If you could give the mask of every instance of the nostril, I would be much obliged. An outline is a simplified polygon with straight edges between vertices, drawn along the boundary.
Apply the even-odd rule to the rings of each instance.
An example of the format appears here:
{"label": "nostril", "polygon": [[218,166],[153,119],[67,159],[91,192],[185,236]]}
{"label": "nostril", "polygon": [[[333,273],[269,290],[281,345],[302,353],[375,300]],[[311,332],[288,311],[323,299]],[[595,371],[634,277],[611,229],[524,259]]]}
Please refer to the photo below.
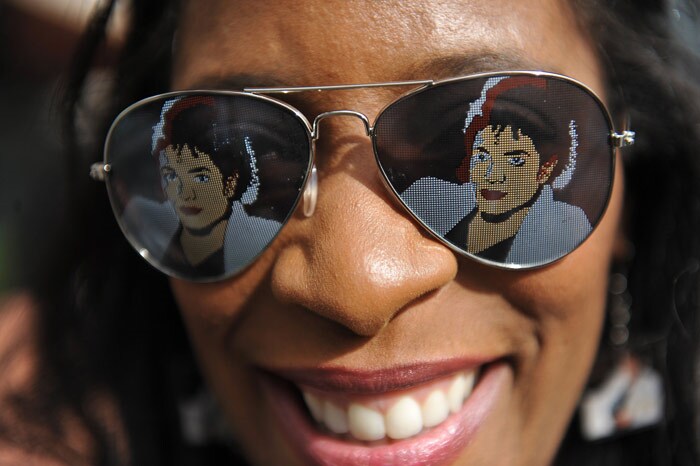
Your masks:
{"label": "nostril", "polygon": [[272,290],[277,300],[298,305],[346,328],[356,335],[368,337],[377,334],[411,303],[428,293],[440,288],[454,278],[457,268],[455,255],[442,246],[422,237],[416,241],[422,244],[409,246],[399,238],[392,249],[376,244],[362,248],[354,247],[346,241],[345,247],[326,249],[324,245],[325,241],[314,242],[309,252],[297,247],[291,247],[281,252],[277,259],[272,276]]}

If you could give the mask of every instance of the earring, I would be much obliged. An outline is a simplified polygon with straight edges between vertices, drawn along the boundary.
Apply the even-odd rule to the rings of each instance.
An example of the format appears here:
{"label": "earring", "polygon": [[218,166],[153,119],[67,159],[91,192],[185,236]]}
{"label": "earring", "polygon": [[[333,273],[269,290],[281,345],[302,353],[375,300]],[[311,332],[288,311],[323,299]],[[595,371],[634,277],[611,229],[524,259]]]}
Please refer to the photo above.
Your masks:
{"label": "earring", "polygon": [[537,180],[539,183],[543,183],[547,181],[551,176],[556,165],[558,161],[558,157],[554,154],[550,159],[545,162],[540,168],[537,174]]}
{"label": "earring", "polygon": [[233,196],[238,182],[239,176],[238,172],[234,175],[230,176],[225,180],[224,187],[224,196],[228,198]]}
{"label": "earring", "polygon": [[586,391],[581,399],[580,410],[581,432],[586,440],[598,440],[657,425],[664,418],[664,393],[662,377],[655,369],[629,350],[628,345],[630,334],[628,326],[631,318],[632,299],[627,286],[627,276],[623,271],[611,274],[609,282],[608,317],[609,321],[608,344],[613,352],[618,352],[618,360],[599,385]]}

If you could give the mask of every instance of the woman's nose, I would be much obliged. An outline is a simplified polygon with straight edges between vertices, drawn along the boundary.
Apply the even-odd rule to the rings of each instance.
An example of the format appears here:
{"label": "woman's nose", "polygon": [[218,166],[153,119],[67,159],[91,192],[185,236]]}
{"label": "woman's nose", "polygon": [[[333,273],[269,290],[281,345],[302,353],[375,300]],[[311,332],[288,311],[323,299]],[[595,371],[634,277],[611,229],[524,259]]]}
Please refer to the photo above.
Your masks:
{"label": "woman's nose", "polygon": [[[311,218],[296,217],[289,226],[288,236],[273,266],[272,289],[277,299],[304,307],[347,328],[358,335],[369,336],[376,334],[400,311],[416,299],[441,287],[452,280],[457,272],[457,262],[453,253],[423,233],[391,196],[383,184],[366,136],[358,136],[353,143],[344,143],[328,151],[339,151],[342,157],[332,157],[339,162],[319,167],[319,188],[317,209]],[[327,153],[317,153],[317,160],[326,157]]]}

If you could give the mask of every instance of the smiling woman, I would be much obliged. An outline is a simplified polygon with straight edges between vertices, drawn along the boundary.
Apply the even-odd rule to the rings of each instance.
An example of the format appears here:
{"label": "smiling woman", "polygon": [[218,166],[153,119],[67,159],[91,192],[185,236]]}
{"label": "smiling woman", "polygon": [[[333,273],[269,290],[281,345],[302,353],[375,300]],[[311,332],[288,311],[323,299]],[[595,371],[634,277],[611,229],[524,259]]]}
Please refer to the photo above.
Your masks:
{"label": "smiling woman", "polygon": [[[107,135],[104,159],[94,165],[93,177],[106,183],[114,214],[130,244],[160,272],[148,266],[129,248],[108,212],[103,186],[76,181],[73,247],[48,270],[31,307],[39,333],[35,391],[10,390],[0,438],[16,452],[41,444],[47,456],[71,464],[136,464],[395,465],[698,464],[694,386],[699,230],[698,89],[675,65],[700,66],[670,39],[664,6],[617,3],[616,10],[590,2],[383,2],[380,6],[362,1],[142,2],[132,5],[130,29],[100,132]],[[77,64],[86,64],[111,10],[109,4],[96,20]],[[68,117],[74,117],[86,68],[77,66],[68,97]],[[595,409],[576,410],[585,390],[597,394]],[[581,434],[598,437],[609,423],[611,438],[588,443]],[[205,106],[175,125],[179,111]]]}

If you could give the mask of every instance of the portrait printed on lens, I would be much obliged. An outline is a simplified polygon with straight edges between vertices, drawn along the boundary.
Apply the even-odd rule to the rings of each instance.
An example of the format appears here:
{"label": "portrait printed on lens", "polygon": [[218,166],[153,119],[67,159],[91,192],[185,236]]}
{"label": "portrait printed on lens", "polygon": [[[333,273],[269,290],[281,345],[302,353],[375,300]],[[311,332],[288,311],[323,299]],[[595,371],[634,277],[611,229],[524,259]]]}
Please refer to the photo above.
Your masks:
{"label": "portrait printed on lens", "polygon": [[[602,117],[593,98],[567,83],[541,77],[540,76],[495,76],[485,80],[478,97],[470,101],[463,122],[463,154],[454,172],[454,179],[448,180],[433,176],[419,178],[400,195],[409,208],[434,231],[463,251],[495,263],[531,266],[546,263],[572,251],[591,233],[592,226],[603,212],[610,186],[586,179],[595,179],[595,169],[600,169],[600,179],[605,180],[611,177],[609,149],[581,163],[580,148],[596,146],[581,140],[580,125],[596,127],[595,137],[607,141],[605,133],[600,131]],[[593,103],[591,113],[575,107],[582,96]],[[587,172],[573,189],[567,189],[573,179],[577,178],[582,168]],[[590,203],[586,196],[594,200],[589,215],[576,202]]]}
{"label": "portrait printed on lens", "polygon": [[281,228],[281,223],[273,219],[251,215],[246,210],[257,201],[261,183],[253,140],[234,124],[228,113],[231,107],[217,101],[217,96],[194,96],[174,97],[161,103],[159,122],[149,128],[151,132],[151,153],[143,153],[141,157],[148,158],[147,170],[156,169],[156,177],[150,177],[150,184],[159,183],[158,196],[132,195],[123,212],[121,221],[129,232],[138,236],[136,240],[147,249],[149,258],[158,265],[174,271],[179,276],[196,279],[219,277],[239,270],[249,264],[267,245]]}

